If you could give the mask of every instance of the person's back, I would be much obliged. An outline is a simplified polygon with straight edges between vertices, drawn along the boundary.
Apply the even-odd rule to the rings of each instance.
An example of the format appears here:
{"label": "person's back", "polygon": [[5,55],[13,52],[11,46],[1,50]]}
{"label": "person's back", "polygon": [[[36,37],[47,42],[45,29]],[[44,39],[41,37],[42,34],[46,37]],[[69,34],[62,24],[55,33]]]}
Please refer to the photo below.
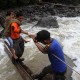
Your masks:
{"label": "person's back", "polygon": [[5,23],[5,27],[4,34],[2,35],[7,36],[11,35],[10,34],[10,26],[9,28],[10,24],[9,26],[10,16],[7,16],[6,19]]}
{"label": "person's back", "polygon": [[[64,55],[63,51],[62,51],[62,49],[59,43],[57,42],[57,40],[53,39],[52,43],[51,44],[48,51],[48,56],[49,56],[49,59],[51,63],[51,65],[54,72],[64,72],[66,70],[66,64],[62,63],[65,62]],[[63,60],[61,61],[59,59]],[[58,59],[58,58],[60,58]],[[63,62],[62,61],[63,61]],[[56,66],[57,65],[57,66]]]}

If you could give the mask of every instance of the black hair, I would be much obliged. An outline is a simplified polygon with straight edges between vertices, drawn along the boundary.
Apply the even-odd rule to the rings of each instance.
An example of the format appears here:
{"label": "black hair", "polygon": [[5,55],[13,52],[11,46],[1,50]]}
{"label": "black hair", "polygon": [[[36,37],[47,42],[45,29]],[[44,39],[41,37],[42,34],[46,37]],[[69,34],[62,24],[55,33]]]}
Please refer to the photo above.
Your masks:
{"label": "black hair", "polygon": [[23,15],[22,11],[18,11],[17,13],[16,11],[16,17],[19,18],[17,17],[23,16]]}
{"label": "black hair", "polygon": [[38,32],[36,38],[37,41],[41,42],[41,41],[50,39],[50,33],[46,30],[42,30]]}
{"label": "black hair", "polygon": [[6,16],[10,16],[11,12],[12,12],[14,11],[10,10],[8,12],[7,10]]}

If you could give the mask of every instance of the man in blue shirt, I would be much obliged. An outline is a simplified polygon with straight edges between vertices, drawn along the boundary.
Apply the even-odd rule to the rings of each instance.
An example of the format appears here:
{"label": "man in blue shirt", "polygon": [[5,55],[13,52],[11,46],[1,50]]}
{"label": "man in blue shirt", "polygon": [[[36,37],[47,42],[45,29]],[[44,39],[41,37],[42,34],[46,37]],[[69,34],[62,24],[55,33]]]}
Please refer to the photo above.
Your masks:
{"label": "man in blue shirt", "polygon": [[[35,43],[35,44],[42,53],[47,53],[50,61],[51,65],[43,69],[43,70],[40,74],[35,77],[35,78],[39,78],[37,79],[41,80],[46,74],[51,73],[55,76],[54,79],[55,80],[65,80],[65,75],[64,77],[67,67],[65,63],[64,54],[60,45],[56,39],[50,37],[50,33],[48,31],[44,30],[40,31],[39,31],[36,36],[36,37],[31,36],[33,39]],[[44,47],[40,44],[38,43],[40,42],[46,46]]]}

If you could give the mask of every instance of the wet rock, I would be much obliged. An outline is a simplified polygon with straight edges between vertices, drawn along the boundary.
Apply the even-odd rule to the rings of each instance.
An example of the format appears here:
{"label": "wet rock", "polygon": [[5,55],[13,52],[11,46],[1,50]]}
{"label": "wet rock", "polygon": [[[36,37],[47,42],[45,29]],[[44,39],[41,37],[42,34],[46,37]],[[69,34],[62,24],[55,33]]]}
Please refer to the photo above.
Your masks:
{"label": "wet rock", "polygon": [[[49,16],[53,16],[66,17],[73,17],[80,16],[80,4],[79,6],[75,6],[62,4],[48,3],[44,3],[40,4],[39,6],[39,4],[24,6],[19,8],[11,9],[16,12],[17,11],[21,10],[22,11],[26,21],[28,17],[29,20],[30,18],[30,22],[33,21],[31,22],[36,21],[38,21],[40,17],[41,18]],[[1,15],[5,17],[5,14],[7,10],[4,11],[4,10],[0,12]]]}
{"label": "wet rock", "polygon": [[54,18],[50,16],[46,17],[44,17],[40,19],[36,25],[37,26],[50,28],[58,28],[59,27],[57,21],[55,17]]}
{"label": "wet rock", "polygon": [[76,17],[76,13],[72,12],[68,12],[66,15],[66,17]]}

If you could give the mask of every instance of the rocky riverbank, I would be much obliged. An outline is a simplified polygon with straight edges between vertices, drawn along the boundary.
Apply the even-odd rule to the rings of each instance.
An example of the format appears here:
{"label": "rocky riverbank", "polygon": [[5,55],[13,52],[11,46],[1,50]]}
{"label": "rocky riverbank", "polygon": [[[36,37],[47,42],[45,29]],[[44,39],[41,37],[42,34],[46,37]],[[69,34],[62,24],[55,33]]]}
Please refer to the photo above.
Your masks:
{"label": "rocky riverbank", "polygon": [[[41,17],[45,17],[49,15],[56,16],[65,17],[63,16],[68,17],[73,17],[80,16],[80,6],[74,6],[61,4],[47,3],[43,3],[38,5],[34,5],[24,6],[19,8],[15,8],[12,10],[16,11],[20,11],[19,10],[23,11],[24,16],[25,18],[29,18],[33,20],[37,20],[41,18]],[[1,15],[5,16],[5,12],[8,10],[4,11],[4,10],[0,12]]]}

